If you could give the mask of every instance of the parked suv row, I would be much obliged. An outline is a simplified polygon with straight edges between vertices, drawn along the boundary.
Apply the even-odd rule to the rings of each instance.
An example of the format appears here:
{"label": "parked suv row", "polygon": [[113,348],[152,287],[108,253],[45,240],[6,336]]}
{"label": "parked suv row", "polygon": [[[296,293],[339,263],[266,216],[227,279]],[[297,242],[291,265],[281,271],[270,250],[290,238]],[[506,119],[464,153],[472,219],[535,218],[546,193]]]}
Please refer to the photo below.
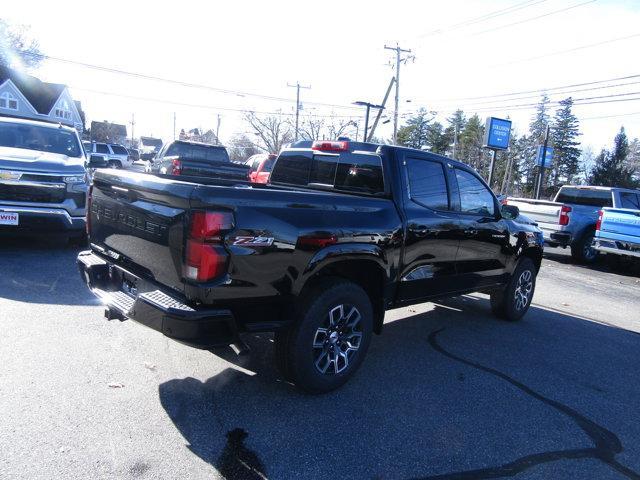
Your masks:
{"label": "parked suv row", "polygon": [[134,159],[130,155],[128,150],[124,146],[116,144],[111,144],[95,142],[84,142],[84,146],[88,157],[93,153],[105,156],[107,160],[109,168],[130,168],[133,164]]}

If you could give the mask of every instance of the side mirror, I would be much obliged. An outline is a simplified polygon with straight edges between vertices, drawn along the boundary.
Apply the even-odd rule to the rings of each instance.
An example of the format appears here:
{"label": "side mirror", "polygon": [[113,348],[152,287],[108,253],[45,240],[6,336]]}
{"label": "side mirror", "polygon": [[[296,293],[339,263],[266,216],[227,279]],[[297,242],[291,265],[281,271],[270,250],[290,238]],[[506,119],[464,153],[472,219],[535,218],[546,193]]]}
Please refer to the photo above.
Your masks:
{"label": "side mirror", "polygon": [[87,163],[87,168],[94,168],[92,169],[101,168],[105,168],[109,165],[108,164],[106,157],[102,155],[101,155],[94,154],[90,155],[89,160]]}
{"label": "side mirror", "polygon": [[502,217],[506,219],[513,220],[517,218],[520,214],[519,208],[516,206],[506,204],[508,205],[502,205],[501,208],[501,213]]}

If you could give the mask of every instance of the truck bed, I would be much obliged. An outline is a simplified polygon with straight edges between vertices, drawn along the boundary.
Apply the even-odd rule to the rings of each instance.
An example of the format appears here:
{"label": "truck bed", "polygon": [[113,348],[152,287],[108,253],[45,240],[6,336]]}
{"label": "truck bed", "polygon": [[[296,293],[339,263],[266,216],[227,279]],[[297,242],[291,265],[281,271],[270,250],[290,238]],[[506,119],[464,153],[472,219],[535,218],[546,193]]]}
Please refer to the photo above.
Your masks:
{"label": "truck bed", "polygon": [[595,248],[604,253],[640,257],[640,210],[625,209],[619,208],[605,208],[601,210],[600,227],[596,232],[596,239]]}

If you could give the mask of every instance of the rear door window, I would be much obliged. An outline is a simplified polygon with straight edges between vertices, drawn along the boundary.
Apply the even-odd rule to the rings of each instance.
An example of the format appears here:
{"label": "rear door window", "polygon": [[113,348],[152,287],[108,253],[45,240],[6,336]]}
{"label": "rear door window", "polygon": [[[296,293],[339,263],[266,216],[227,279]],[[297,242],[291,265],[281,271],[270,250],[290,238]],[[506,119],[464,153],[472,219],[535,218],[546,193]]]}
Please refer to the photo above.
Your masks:
{"label": "rear door window", "polygon": [[123,147],[118,145],[111,145],[111,149],[112,149],[114,154],[124,155],[128,155],[128,154],[127,150]]}
{"label": "rear door window", "polygon": [[310,184],[317,184],[333,186],[334,185],[338,159],[338,155],[314,155],[311,165],[311,169],[309,181]]}
{"label": "rear door window", "polygon": [[620,192],[621,202],[621,208],[636,209],[640,210],[640,195],[635,193],[627,192]]}
{"label": "rear door window", "polygon": [[598,207],[612,207],[612,192],[609,190],[585,189],[581,188],[561,187],[555,202]]}
{"label": "rear door window", "polygon": [[447,210],[450,208],[448,191],[443,165],[439,162],[432,161],[424,159],[411,158],[407,158],[406,162],[407,168],[409,190],[410,198],[418,204],[431,209],[438,210]]}
{"label": "rear door window", "polygon": [[107,145],[98,143],[97,145],[96,143],[96,153],[109,154],[110,154],[110,152]]}

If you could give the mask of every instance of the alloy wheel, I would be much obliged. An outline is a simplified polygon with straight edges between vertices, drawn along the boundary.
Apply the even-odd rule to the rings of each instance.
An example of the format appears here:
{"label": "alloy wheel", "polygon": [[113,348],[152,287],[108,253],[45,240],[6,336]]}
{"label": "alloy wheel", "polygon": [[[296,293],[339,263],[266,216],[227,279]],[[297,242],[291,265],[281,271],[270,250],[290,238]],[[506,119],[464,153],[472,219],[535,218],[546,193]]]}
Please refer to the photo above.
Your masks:
{"label": "alloy wheel", "polygon": [[317,329],[313,341],[314,361],[316,369],[322,374],[331,375],[339,374],[348,368],[354,356],[357,352],[362,342],[362,316],[356,307],[349,305],[338,305],[329,311],[322,326]]}
{"label": "alloy wheel", "polygon": [[531,297],[533,290],[533,275],[530,270],[526,270],[521,273],[518,279],[514,296],[514,305],[516,310],[520,311],[526,307],[531,299]]}

